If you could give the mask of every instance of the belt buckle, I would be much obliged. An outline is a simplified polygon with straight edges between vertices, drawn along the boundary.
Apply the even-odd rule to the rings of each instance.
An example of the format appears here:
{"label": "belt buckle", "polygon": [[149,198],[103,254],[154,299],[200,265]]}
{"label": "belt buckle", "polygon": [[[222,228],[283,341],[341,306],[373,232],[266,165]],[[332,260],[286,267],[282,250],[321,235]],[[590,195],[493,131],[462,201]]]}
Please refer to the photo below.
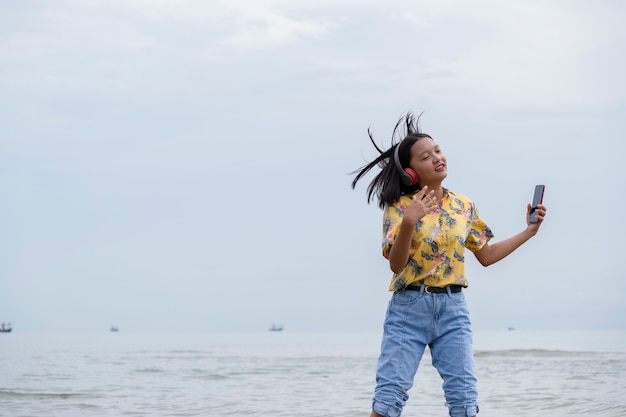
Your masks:
{"label": "belt buckle", "polygon": [[428,289],[431,287],[427,286],[424,286],[424,292],[428,294],[431,294],[431,291]]}

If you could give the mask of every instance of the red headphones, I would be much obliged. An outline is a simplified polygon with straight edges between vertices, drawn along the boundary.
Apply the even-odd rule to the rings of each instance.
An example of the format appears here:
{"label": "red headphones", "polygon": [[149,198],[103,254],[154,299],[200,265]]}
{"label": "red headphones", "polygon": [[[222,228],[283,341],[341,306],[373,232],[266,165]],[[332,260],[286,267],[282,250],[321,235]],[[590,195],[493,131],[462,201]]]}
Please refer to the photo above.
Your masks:
{"label": "red headphones", "polygon": [[408,186],[412,186],[417,184],[419,180],[419,177],[416,171],[411,168],[402,168],[399,159],[399,152],[400,144],[397,144],[394,150],[393,158],[395,165],[399,172],[403,183]]}

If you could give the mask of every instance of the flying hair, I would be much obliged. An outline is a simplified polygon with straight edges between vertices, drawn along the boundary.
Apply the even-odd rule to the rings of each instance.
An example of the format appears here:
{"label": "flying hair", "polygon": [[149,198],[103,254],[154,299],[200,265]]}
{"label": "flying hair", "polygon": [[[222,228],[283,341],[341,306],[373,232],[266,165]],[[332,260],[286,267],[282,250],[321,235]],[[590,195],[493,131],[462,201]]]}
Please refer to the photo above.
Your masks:
{"label": "flying hair", "polygon": [[350,186],[354,189],[358,181],[371,171],[374,167],[378,167],[382,170],[374,177],[367,187],[367,199],[368,205],[375,197],[378,201],[378,206],[382,208],[395,202],[401,195],[421,189],[419,184],[411,185],[406,185],[402,182],[401,175],[393,160],[393,154],[397,146],[400,165],[407,168],[410,158],[410,150],[413,144],[419,139],[430,136],[421,132],[419,123],[422,113],[416,116],[411,112],[407,112],[396,123],[391,136],[391,145],[386,151],[377,145],[370,128],[367,130],[369,139],[379,154],[375,159],[351,173],[356,175]]}

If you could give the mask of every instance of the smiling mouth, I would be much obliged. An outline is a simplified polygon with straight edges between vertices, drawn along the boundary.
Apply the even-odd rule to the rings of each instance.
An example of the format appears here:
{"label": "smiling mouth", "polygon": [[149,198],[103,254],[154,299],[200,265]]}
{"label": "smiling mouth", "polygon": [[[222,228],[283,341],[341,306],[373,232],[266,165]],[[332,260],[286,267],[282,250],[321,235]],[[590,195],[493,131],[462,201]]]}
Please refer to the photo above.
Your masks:
{"label": "smiling mouth", "polygon": [[441,164],[439,165],[434,169],[437,171],[441,171],[445,169],[445,164]]}

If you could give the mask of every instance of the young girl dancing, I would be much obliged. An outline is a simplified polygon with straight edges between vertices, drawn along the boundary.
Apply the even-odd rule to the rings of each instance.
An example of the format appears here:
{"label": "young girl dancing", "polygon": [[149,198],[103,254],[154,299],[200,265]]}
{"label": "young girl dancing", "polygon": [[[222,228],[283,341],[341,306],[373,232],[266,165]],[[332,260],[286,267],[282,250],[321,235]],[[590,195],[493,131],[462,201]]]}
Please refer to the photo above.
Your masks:
{"label": "young girl dancing", "polygon": [[[368,203],[375,197],[383,211],[382,255],[388,260],[393,274],[389,290],[393,291],[386,314],[381,350],[377,366],[375,396],[373,400],[371,417],[400,417],[426,346],[430,349],[433,365],[443,379],[443,389],[451,417],[474,417],[479,411],[473,358],[471,322],[463,291],[468,285],[464,269],[466,248],[470,250],[483,266],[494,264],[510,254],[537,233],[546,215],[546,207],[541,204],[536,208],[526,207],[526,229],[507,239],[491,244],[492,232],[480,216],[474,203],[467,197],[453,192],[442,185],[448,173],[448,162],[440,147],[430,135],[419,132],[419,117],[409,113],[395,125],[392,137],[392,146],[384,152],[378,147],[369,131],[369,137],[380,155],[375,159],[355,172],[352,189],[365,174],[375,167],[382,168],[367,187]],[[537,222],[530,222],[530,215],[535,209]]]}

